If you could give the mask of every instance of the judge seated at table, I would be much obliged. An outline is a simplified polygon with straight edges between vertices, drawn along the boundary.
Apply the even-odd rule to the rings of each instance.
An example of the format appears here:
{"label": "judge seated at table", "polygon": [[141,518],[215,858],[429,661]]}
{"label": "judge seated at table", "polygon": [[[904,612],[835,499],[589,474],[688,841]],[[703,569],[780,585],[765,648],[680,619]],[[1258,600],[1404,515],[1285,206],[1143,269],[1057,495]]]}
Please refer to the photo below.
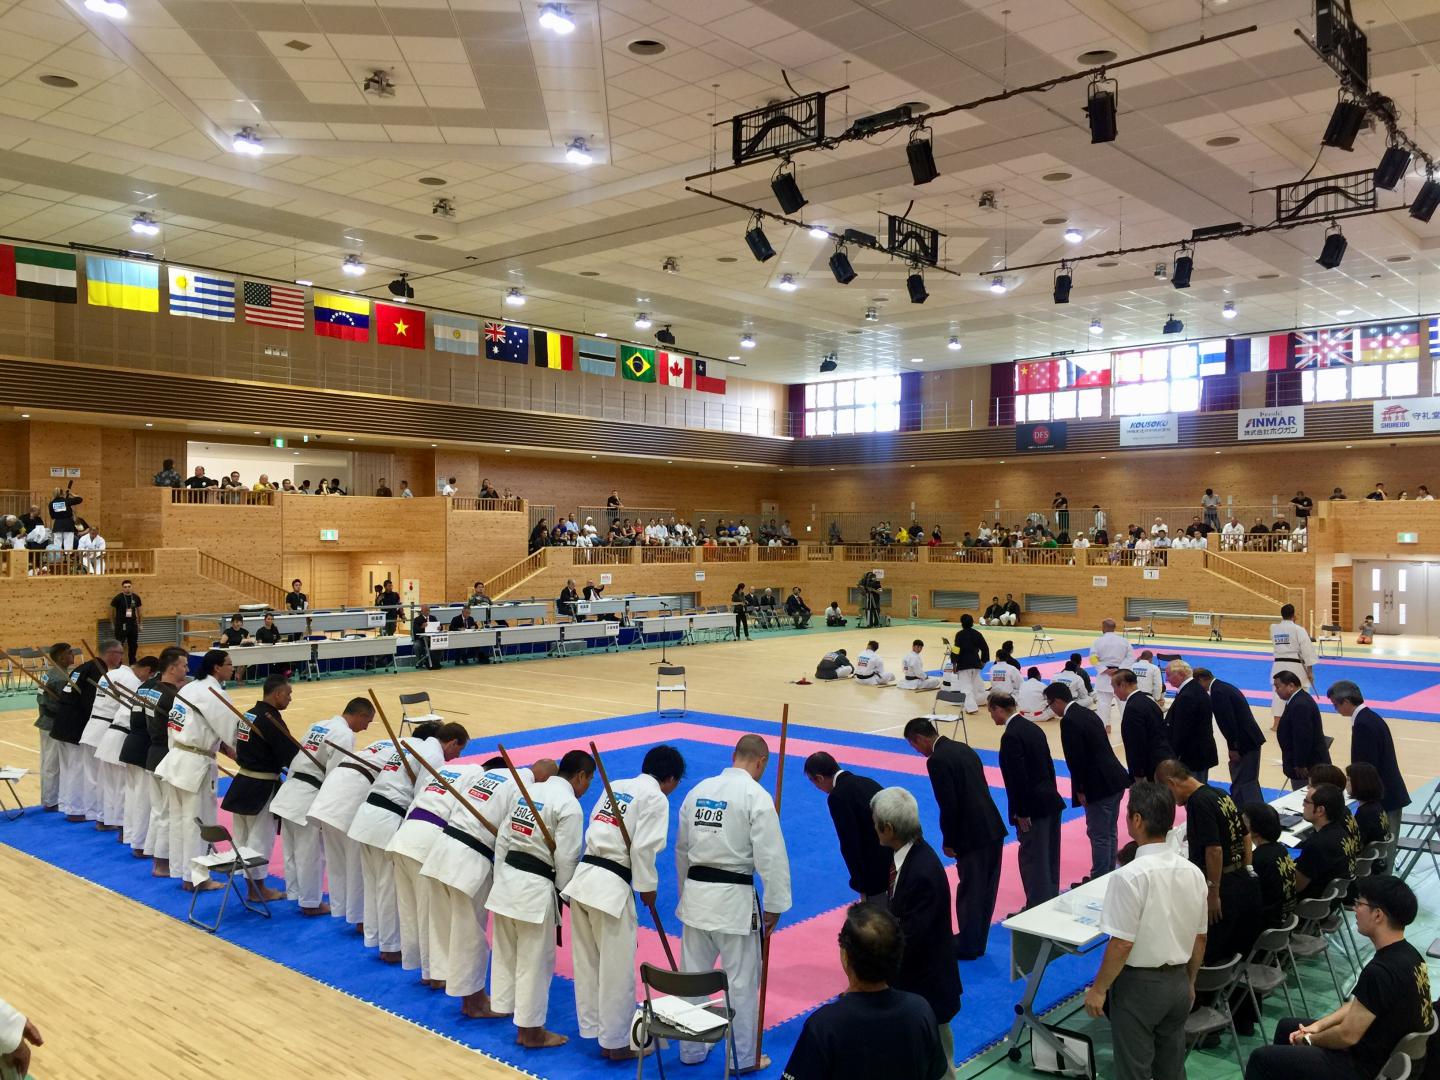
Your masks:
{"label": "judge seated at table", "polygon": [[[448,624],[448,630],[452,632],[480,629],[473,615],[475,608],[465,607],[460,609]],[[469,663],[474,662],[479,658],[480,650],[476,649],[465,649],[461,650],[451,650],[458,663]]]}

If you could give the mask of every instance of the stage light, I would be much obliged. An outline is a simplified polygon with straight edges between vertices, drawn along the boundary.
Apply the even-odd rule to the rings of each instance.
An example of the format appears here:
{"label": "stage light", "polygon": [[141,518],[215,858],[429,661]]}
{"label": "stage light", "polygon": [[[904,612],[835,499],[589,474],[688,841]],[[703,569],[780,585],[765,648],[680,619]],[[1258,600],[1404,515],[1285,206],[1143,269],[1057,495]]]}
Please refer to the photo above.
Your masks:
{"label": "stage light", "polygon": [[1440,182],[1431,175],[1427,175],[1427,179],[1421,186],[1410,206],[1409,214],[1413,219],[1427,224],[1440,206]]}
{"label": "stage light", "polygon": [[647,313],[641,312],[636,315],[633,325],[636,329],[645,330],[649,329],[653,324]]}
{"label": "stage light", "polygon": [[1174,288],[1179,289],[1186,289],[1190,287],[1193,268],[1193,250],[1182,247],[1175,257],[1171,281]]}
{"label": "stage light", "polygon": [[832,353],[823,357],[819,367],[820,373],[828,373],[838,368],[837,355]]}
{"label": "stage light", "polygon": [[996,275],[990,280],[989,289],[994,295],[1001,295],[1007,292],[1007,286],[1002,275]]}
{"label": "stage light", "polygon": [[576,25],[572,13],[563,3],[546,3],[541,5],[538,23],[541,27],[562,36],[567,35],[574,31]]}
{"label": "stage light", "polygon": [[1063,237],[1066,242],[1072,244],[1077,244],[1083,241],[1084,235],[1082,231],[1077,227],[1071,226],[1064,231]]}
{"label": "stage light", "polygon": [[756,342],[752,334],[746,333],[741,336],[739,343],[742,349],[751,349],[755,348]]}
{"label": "stage light", "polygon": [[911,303],[919,305],[925,303],[929,296],[922,273],[917,269],[912,269],[906,280],[906,286]]}
{"label": "stage light", "polygon": [[829,231],[822,225],[817,224],[809,227],[808,233],[812,238],[823,240],[829,238]]}
{"label": "stage light", "polygon": [[776,253],[761,225],[758,214],[745,234],[746,242],[756,260],[763,263],[774,257]]}
{"label": "stage light", "polygon": [[837,244],[836,248],[829,260],[829,267],[836,281],[840,284],[847,285],[853,281],[857,275],[845,251],[843,245]]}
{"label": "stage light", "polygon": [[508,291],[504,299],[505,305],[512,307],[522,307],[526,302],[526,298],[522,290],[517,287],[511,287]]}
{"label": "stage light", "polygon": [[345,256],[341,266],[342,271],[345,275],[355,277],[362,276],[366,271],[365,265],[358,255],[350,254]]}
{"label": "stage light", "polygon": [[797,213],[808,201],[800,191],[793,169],[788,161],[778,168],[771,181],[772,191],[783,212],[787,214]]}
{"label": "stage light", "polygon": [[787,273],[782,275],[776,286],[783,291],[792,292],[797,290],[798,286],[792,274]]}
{"label": "stage light", "polygon": [[1102,335],[1104,331],[1102,320],[1098,317],[1094,317],[1089,324],[1089,333],[1093,335]]}
{"label": "stage light", "polygon": [[413,287],[409,284],[406,276],[402,275],[388,283],[388,290],[393,296],[403,301],[413,299],[415,295]]}
{"label": "stage light", "polygon": [[1335,269],[1340,265],[1345,255],[1348,244],[1339,225],[1335,224],[1327,230],[1321,254],[1315,261],[1325,269]]}
{"label": "stage light", "polygon": [[1169,313],[1162,329],[1162,333],[1166,335],[1178,334],[1184,331],[1184,323],[1175,317],[1173,313]]}
{"label": "stage light", "polygon": [[947,343],[947,348],[951,351],[960,351],[963,346],[958,336],[951,335]]}
{"label": "stage light", "polygon": [[676,343],[676,338],[672,331],[671,324],[666,324],[663,328],[656,332],[654,336],[657,343],[673,347]]}
{"label": "stage light", "polygon": [[247,126],[236,132],[232,138],[232,150],[237,153],[253,156],[260,156],[264,151],[263,145],[254,129]]}
{"label": "stage light", "polygon": [[1401,146],[1392,145],[1387,148],[1374,174],[1374,183],[1376,187],[1386,190],[1394,190],[1410,168],[1412,157],[1410,151]]}
{"label": "stage light", "polygon": [[1365,122],[1367,111],[1364,105],[1355,101],[1342,98],[1337,103],[1322,138],[1322,145],[1333,147],[1347,151],[1352,151],[1354,142]]}
{"label": "stage light", "polygon": [[593,156],[584,137],[576,136],[567,145],[565,156],[567,162],[577,165],[590,165],[593,161]]}
{"label": "stage light", "polygon": [[1053,300],[1056,305],[1068,304],[1073,283],[1073,270],[1067,265],[1062,263],[1055,273],[1053,287]]}
{"label": "stage light", "polygon": [[1086,111],[1093,144],[1113,142],[1118,134],[1117,114],[1118,110],[1118,84],[1113,80],[1097,78],[1088,85]]}
{"label": "stage light", "polygon": [[928,128],[918,127],[912,131],[907,147],[907,153],[913,184],[918,185],[928,184],[940,175],[934,159],[933,144]]}
{"label": "stage light", "polygon": [[131,225],[132,232],[143,236],[152,237],[158,235],[160,231],[160,227],[154,220],[151,214],[143,212],[136,215],[133,219]]}
{"label": "stage light", "polygon": [[1224,303],[1222,310],[1222,319],[1231,320],[1237,316],[1238,312],[1236,305],[1233,301],[1228,301]]}

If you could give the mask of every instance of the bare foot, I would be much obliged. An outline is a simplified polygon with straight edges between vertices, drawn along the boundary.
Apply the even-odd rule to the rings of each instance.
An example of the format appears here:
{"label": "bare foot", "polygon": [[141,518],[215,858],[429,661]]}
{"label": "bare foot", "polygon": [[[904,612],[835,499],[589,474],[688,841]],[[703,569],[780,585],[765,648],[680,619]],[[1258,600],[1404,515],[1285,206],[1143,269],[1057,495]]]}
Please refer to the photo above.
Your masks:
{"label": "bare foot", "polygon": [[568,1037],[540,1028],[523,1028],[518,1031],[517,1040],[522,1047],[529,1049],[538,1049],[558,1047],[568,1042]]}
{"label": "bare foot", "polygon": [[86,819],[83,814],[70,814],[65,816],[65,821],[72,823],[83,823]]}
{"label": "bare foot", "polygon": [[121,826],[104,824],[97,821],[96,826],[97,830],[103,832],[114,832],[119,830]]}
{"label": "bare foot", "polygon": [[471,1018],[497,1019],[510,1015],[496,1012],[492,1010],[489,995],[482,989],[461,999],[462,1015]]}
{"label": "bare foot", "polygon": [[53,805],[51,806],[44,806],[43,809],[46,812],[58,812],[59,808],[58,805]]}
{"label": "bare foot", "polygon": [[170,872],[169,861],[165,859],[155,858],[153,862],[152,872],[152,876],[157,877],[166,877],[170,876]]}
{"label": "bare foot", "polygon": [[398,964],[401,960],[401,952],[392,952],[380,951],[379,958],[384,962],[392,964]]}
{"label": "bare foot", "polygon": [[251,882],[249,890],[249,899],[254,900],[279,901],[285,898],[283,891],[273,889],[263,884]]}
{"label": "bare foot", "polygon": [[364,926],[363,922],[359,922],[353,925],[355,928],[362,936],[364,932]]}
{"label": "bare foot", "polygon": [[640,1052],[636,1051],[627,1047],[614,1049],[601,1048],[602,1057],[614,1061],[620,1061],[635,1060],[642,1056],[649,1057],[656,1051],[653,1043]]}
{"label": "bare foot", "polygon": [[736,1075],[742,1075],[762,1071],[768,1068],[771,1064],[771,1060],[768,1055],[762,1054],[759,1061],[756,1064],[737,1070]]}
{"label": "bare foot", "polygon": [[328,903],[323,903],[315,907],[309,907],[301,906],[299,910],[302,916],[316,916],[330,914],[332,909]]}
{"label": "bare foot", "polygon": [[210,879],[198,883],[192,883],[188,881],[182,882],[182,889],[187,892],[207,892],[225,888],[221,883]]}
{"label": "bare foot", "polygon": [[142,849],[136,848],[132,848],[132,856],[138,859],[145,859],[150,857]]}

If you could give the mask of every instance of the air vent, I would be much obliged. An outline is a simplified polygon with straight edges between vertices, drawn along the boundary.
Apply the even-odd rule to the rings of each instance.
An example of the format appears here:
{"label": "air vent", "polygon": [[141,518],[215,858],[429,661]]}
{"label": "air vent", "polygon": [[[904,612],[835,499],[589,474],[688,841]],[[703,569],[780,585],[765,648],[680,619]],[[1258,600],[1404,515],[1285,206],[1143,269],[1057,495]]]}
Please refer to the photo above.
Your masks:
{"label": "air vent", "polygon": [[1125,616],[1127,622],[1148,619],[1150,611],[1189,612],[1189,601],[1182,599],[1159,599],[1126,597]]}
{"label": "air vent", "polygon": [[931,590],[931,606],[936,609],[970,611],[979,610],[979,594],[974,592],[951,590]]}
{"label": "air vent", "polygon": [[1025,594],[1023,607],[1026,614],[1076,614],[1078,609],[1076,595]]}

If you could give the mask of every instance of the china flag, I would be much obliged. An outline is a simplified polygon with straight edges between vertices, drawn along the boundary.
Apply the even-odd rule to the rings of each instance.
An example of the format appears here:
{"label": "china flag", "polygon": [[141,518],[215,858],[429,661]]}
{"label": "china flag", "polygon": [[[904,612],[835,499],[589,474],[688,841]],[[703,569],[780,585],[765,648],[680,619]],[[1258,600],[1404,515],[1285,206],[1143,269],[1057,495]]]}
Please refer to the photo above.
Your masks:
{"label": "china flag", "polygon": [[376,302],[377,339],[379,344],[417,349],[423,349],[426,345],[425,311],[398,305],[392,305]]}
{"label": "china flag", "polygon": [[1041,361],[1029,361],[1016,365],[1015,391],[1019,394],[1024,394],[1054,391],[1059,388],[1058,379],[1058,361],[1052,359]]}

